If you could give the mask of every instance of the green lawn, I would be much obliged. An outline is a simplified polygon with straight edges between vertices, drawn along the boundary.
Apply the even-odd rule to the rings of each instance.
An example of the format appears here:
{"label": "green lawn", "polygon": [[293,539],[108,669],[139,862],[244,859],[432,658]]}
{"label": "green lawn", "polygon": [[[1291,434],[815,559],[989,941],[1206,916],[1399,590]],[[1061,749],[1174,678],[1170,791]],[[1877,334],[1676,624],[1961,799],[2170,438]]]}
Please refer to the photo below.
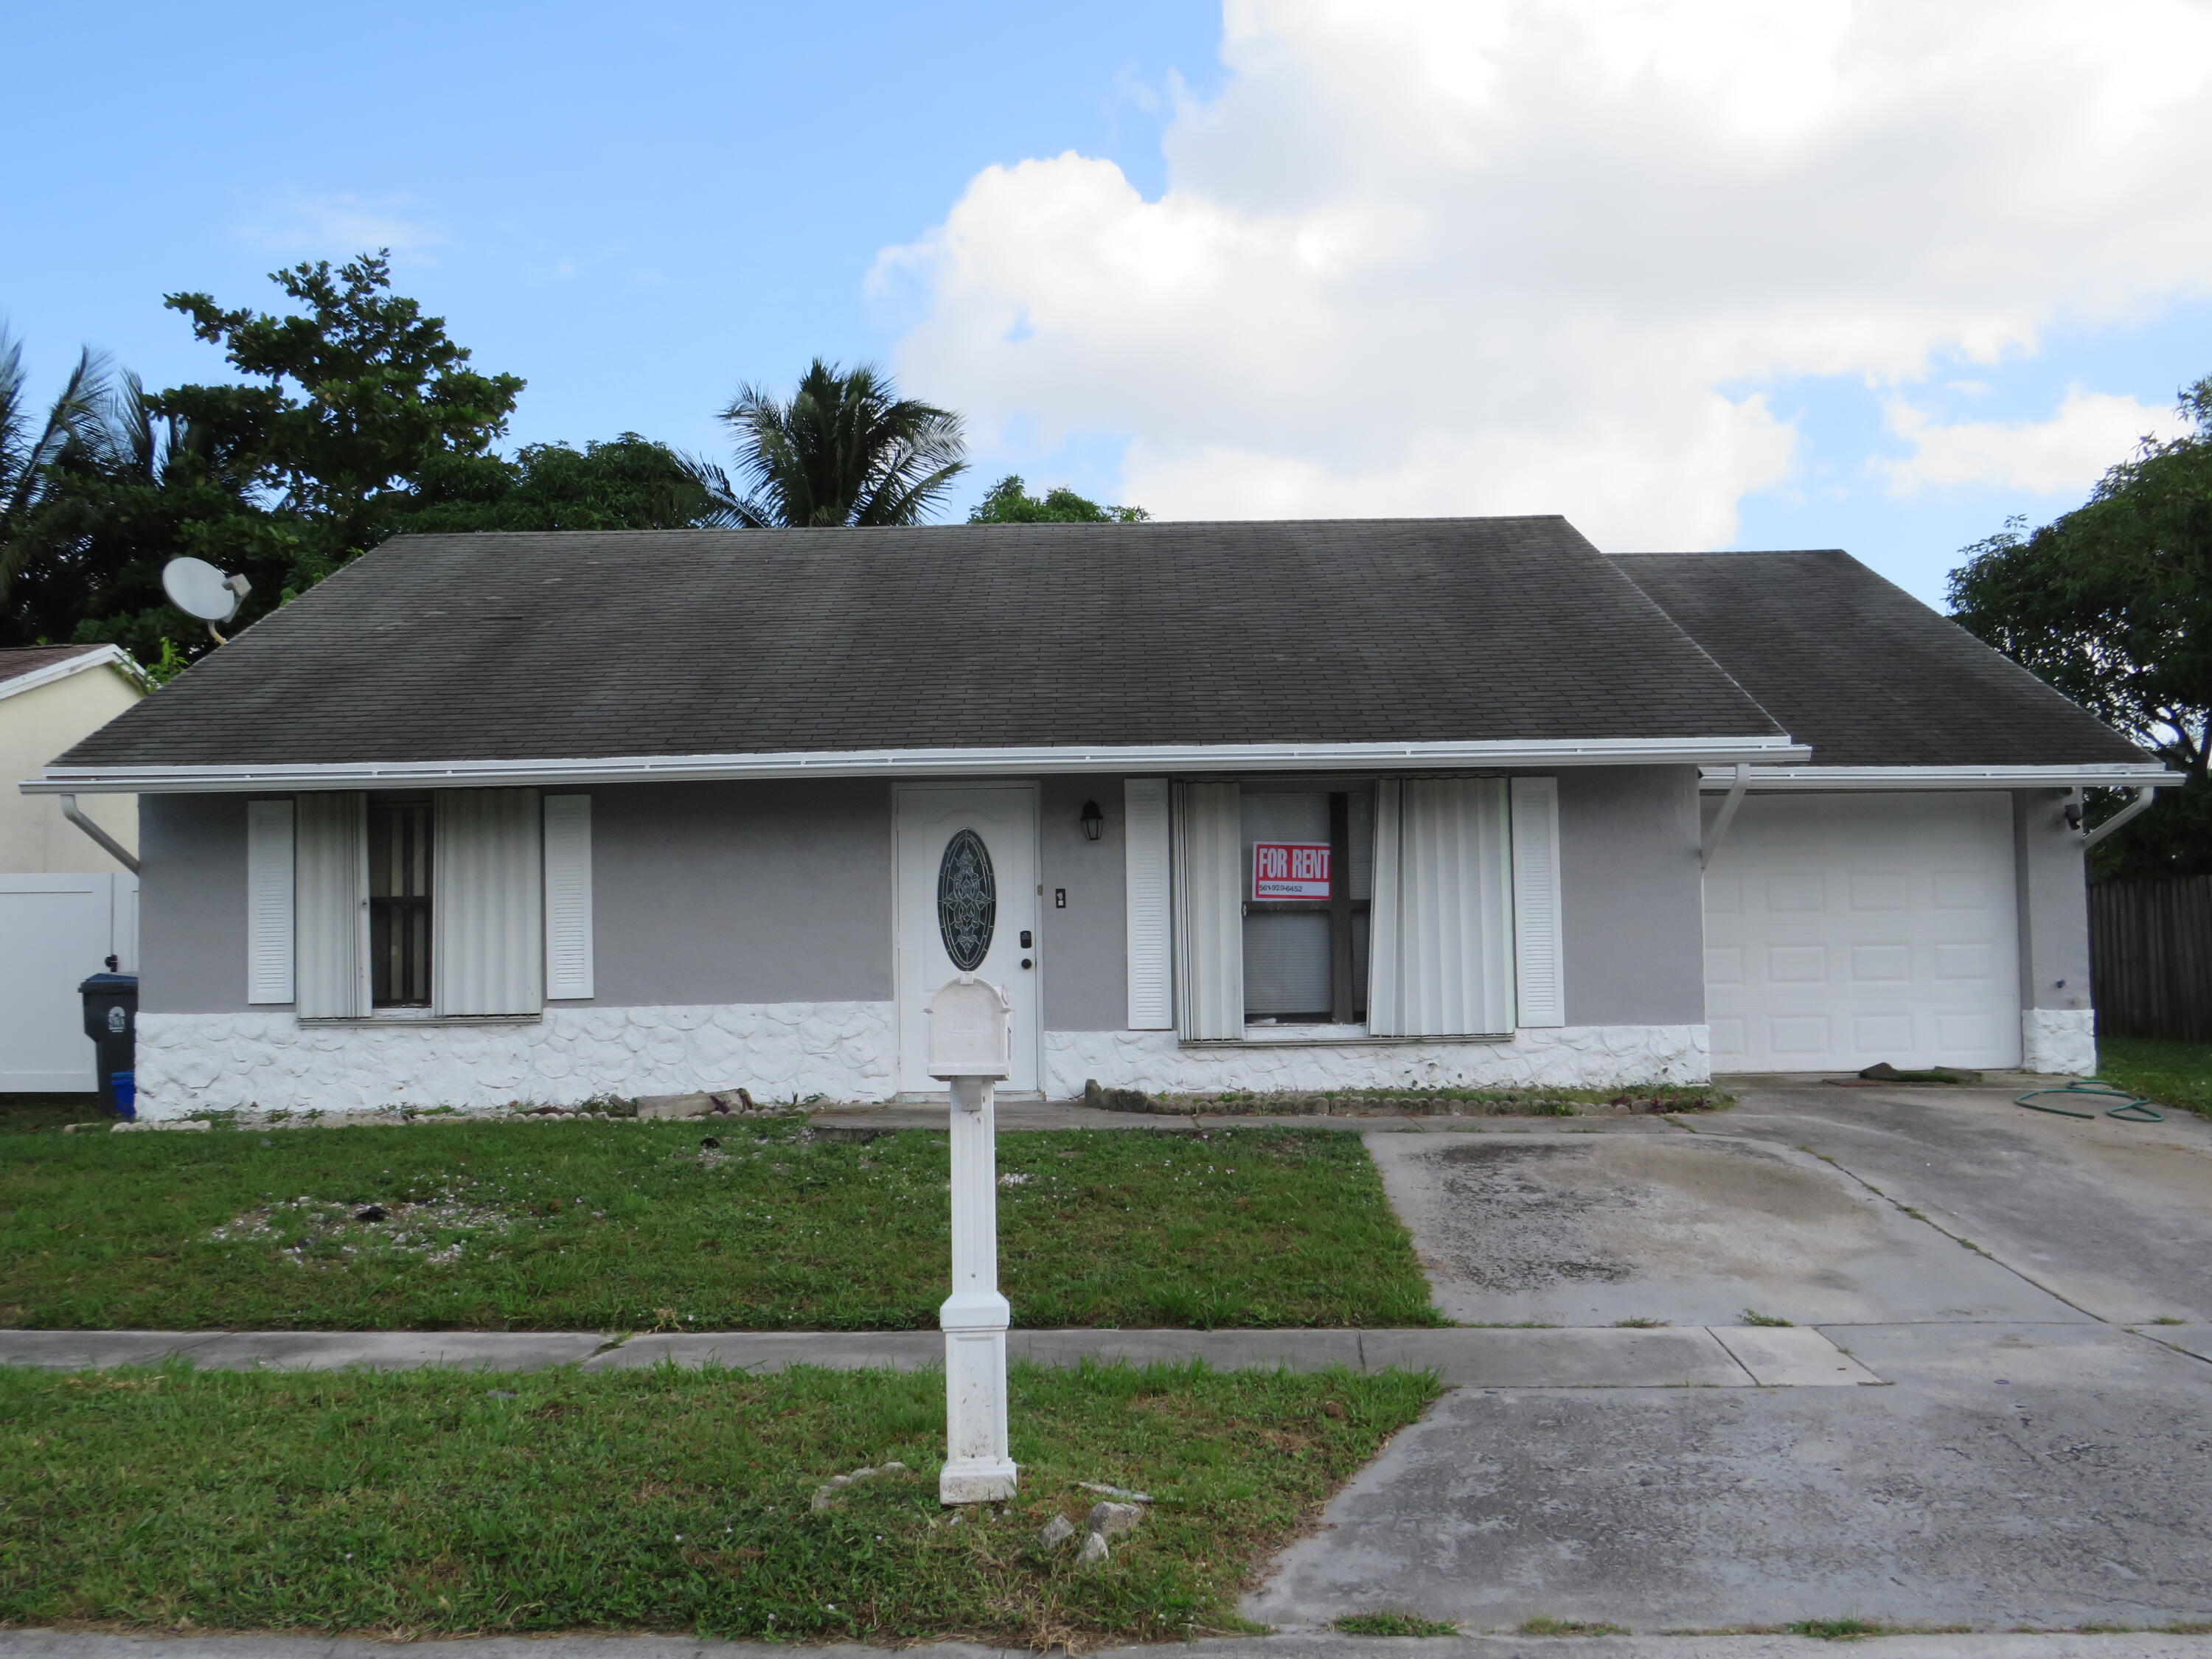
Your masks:
{"label": "green lawn", "polygon": [[[1438,1392],[1425,1376],[1015,1368],[1010,1421],[1022,1488],[1012,1504],[946,1513],[935,1500],[945,1409],[941,1374],[797,1370],[766,1376],[659,1369],[615,1373],[198,1373],[173,1369],[61,1376],[0,1369],[0,1626],[84,1622],[162,1629],[355,1631],[402,1637],[574,1630],[653,1630],[733,1638],[904,1639],[954,1635],[1036,1647],[1170,1639],[1236,1628],[1235,1595],[1249,1573],[1310,1522],[1322,1503]],[[1055,1513],[1080,1523],[1096,1496],[1075,1484],[1086,1480],[1145,1491],[1158,1501],[1101,1568],[1079,1569],[1073,1542],[1048,1551],[1036,1534]],[[810,1496],[830,1475],[896,1460],[913,1472],[860,1482],[819,1513]]]}
{"label": "green lawn", "polygon": [[[933,1327],[949,1275],[946,1138],[918,1129],[861,1144],[812,1138],[795,1120],[652,1124],[553,1122],[0,1138],[0,1325],[55,1328],[884,1329]],[[1439,1323],[1407,1239],[1356,1135],[1328,1130],[1246,1128],[1205,1132],[1088,1131],[1012,1133],[1000,1137],[1002,1283],[1022,1326],[1398,1326]]]}
{"label": "green lawn", "polygon": [[2100,1038],[2100,1075],[2105,1079],[2148,1097],[2163,1105],[2212,1115],[2212,1045],[2139,1038]]}

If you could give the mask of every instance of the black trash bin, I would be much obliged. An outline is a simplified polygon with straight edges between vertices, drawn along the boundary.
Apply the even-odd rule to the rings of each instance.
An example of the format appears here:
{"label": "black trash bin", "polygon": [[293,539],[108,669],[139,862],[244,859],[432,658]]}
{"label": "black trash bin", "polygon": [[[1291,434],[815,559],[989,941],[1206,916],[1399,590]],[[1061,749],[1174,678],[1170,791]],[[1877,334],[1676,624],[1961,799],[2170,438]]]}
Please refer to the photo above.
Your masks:
{"label": "black trash bin", "polygon": [[81,983],[84,1030],[95,1044],[100,1090],[118,1117],[135,1118],[135,1025],[137,1000],[137,976],[112,971],[116,958],[109,957],[111,971],[92,975]]}

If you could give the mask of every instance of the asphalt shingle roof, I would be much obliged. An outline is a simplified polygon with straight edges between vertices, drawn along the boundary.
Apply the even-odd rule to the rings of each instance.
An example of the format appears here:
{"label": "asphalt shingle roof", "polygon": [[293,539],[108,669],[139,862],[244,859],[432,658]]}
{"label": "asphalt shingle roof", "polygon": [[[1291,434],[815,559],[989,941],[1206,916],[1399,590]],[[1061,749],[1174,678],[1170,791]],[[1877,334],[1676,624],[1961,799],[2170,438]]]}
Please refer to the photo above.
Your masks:
{"label": "asphalt shingle roof", "polygon": [[106,649],[101,643],[0,648],[0,684],[73,659]]}
{"label": "asphalt shingle roof", "polygon": [[949,747],[1282,742],[1401,742],[1777,735],[1775,720],[1562,518],[425,536],[390,541],[270,616],[62,757],[62,764],[112,766],[576,758]]}
{"label": "asphalt shingle roof", "polygon": [[1840,550],[1614,555],[1614,562],[1799,740],[1813,744],[1815,766],[1990,766],[2140,763],[2154,760],[2056,690]]}

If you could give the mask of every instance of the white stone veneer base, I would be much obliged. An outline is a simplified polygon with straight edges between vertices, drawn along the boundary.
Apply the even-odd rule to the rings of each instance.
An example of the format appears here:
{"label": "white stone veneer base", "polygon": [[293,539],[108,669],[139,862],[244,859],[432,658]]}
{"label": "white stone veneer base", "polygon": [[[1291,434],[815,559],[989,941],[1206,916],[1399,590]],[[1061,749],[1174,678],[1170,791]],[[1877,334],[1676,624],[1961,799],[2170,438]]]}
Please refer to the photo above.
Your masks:
{"label": "white stone veneer base", "polygon": [[141,1015],[137,1032],[136,1085],[141,1116],[177,1118],[198,1110],[244,1109],[352,1111],[396,1104],[485,1109],[515,1102],[570,1105],[605,1093],[624,1097],[746,1087],[760,1101],[817,1096],[838,1101],[884,1101],[894,1093],[896,1039],[892,1003],[830,1002],[777,1005],[548,1008],[541,1021],[478,1025],[386,1024],[301,1026],[292,1012]]}
{"label": "white stone veneer base", "polygon": [[1501,1042],[1370,1042],[1307,1046],[1286,1044],[1185,1048],[1170,1031],[1045,1032],[1046,1092],[1055,1098],[1079,1095],[1089,1078],[1104,1085],[1169,1093],[1225,1091],[1322,1091],[1340,1089],[1525,1086],[1610,1087],[1640,1084],[1706,1082],[1711,1077],[1708,1029],[1703,1025],[1525,1028]]}
{"label": "white stone veneer base", "polygon": [[2094,1010],[2063,1010],[2030,1008],[2022,1012],[2023,1067],[2027,1072],[2087,1078],[2095,1075],[2098,1065]]}

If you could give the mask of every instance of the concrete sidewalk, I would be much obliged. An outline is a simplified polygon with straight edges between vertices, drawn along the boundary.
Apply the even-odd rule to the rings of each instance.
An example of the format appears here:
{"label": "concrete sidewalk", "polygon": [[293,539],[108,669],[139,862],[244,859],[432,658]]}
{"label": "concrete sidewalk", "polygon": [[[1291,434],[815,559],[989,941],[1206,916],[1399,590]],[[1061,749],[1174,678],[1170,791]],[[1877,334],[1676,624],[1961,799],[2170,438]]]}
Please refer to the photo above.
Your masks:
{"label": "concrete sidewalk", "polygon": [[[1603,1659],[1835,1659],[1836,1642],[1786,1635],[1550,1637],[1485,1636],[1419,1639],[1360,1638],[1303,1632],[1097,1650],[1128,1659],[1564,1659],[1602,1654]],[[389,1659],[393,1644],[369,1639],[286,1635],[166,1636],[27,1629],[0,1632],[0,1659]],[[436,1640],[433,1650],[443,1659],[789,1659],[797,1651],[812,1659],[883,1659],[885,1649],[861,1644],[763,1644],[664,1636],[584,1634],[529,1638],[483,1638]],[[2212,1638],[2183,1635],[2054,1632],[1889,1636],[1878,1643],[1881,1659],[2206,1659],[2212,1652]],[[1036,1659],[1030,1651],[945,1642],[904,1650],[933,1659]]]}
{"label": "concrete sidewalk", "polygon": [[[1453,1386],[1486,1388],[1721,1388],[1852,1386],[1881,1382],[1815,1329],[1695,1326],[1657,1328],[1463,1328],[1385,1330],[1017,1330],[1008,1334],[1009,1358],[1048,1364],[1204,1361],[1218,1369],[1287,1366],[1296,1370],[1432,1368]],[[624,1337],[589,1333],[254,1333],[72,1332],[0,1330],[0,1363],[62,1370],[150,1364],[175,1356],[207,1369],[408,1369],[439,1365],[479,1370],[526,1370],[569,1364],[594,1371],[666,1364],[769,1371],[799,1364],[839,1368],[916,1369],[942,1361],[944,1339],[939,1331],[655,1334]]]}

